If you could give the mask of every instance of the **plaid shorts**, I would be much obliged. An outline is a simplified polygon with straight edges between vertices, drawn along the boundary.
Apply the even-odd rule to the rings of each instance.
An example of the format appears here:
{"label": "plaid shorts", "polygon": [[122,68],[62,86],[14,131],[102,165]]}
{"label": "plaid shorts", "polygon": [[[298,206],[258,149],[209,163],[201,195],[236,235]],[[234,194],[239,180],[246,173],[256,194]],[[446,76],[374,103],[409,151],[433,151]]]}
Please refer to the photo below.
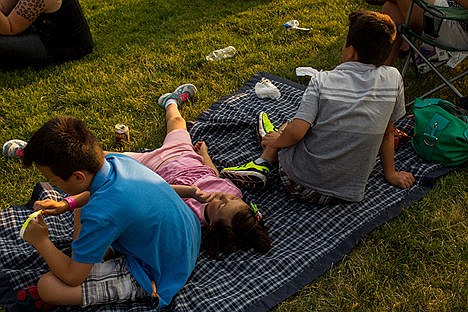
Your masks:
{"label": "plaid shorts", "polygon": [[289,179],[289,178],[280,165],[279,167],[279,175],[283,185],[290,194],[301,201],[321,204],[322,205],[332,205],[346,202],[346,201],[335,197],[330,195],[324,195],[313,189],[299,184]]}
{"label": "plaid shorts", "polygon": [[83,302],[82,307],[93,305],[114,303],[118,303],[126,301],[134,301],[143,298],[150,300],[150,296],[139,284],[127,269],[126,266],[126,259],[122,257],[106,260],[105,262],[94,264],[86,280],[82,285],[82,298]]}

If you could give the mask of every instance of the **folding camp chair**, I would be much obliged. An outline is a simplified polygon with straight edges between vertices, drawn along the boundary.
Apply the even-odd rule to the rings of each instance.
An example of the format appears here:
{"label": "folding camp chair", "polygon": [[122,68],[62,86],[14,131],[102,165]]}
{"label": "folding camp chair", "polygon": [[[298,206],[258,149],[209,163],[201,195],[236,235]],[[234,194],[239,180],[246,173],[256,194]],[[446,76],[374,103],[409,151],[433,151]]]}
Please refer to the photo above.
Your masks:
{"label": "folding camp chair", "polygon": [[[416,67],[416,62],[415,55],[418,54],[422,61],[428,65],[430,69],[441,79],[443,83],[420,96],[424,98],[447,86],[458,98],[459,102],[464,104],[467,100],[467,96],[463,94],[455,87],[453,83],[458,80],[463,79],[468,73],[468,68],[462,73],[450,79],[446,78],[428,58],[420,51],[418,43],[425,43],[442,50],[449,51],[468,52],[468,50],[460,49],[440,44],[436,41],[441,24],[443,20],[450,20],[468,23],[468,10],[463,8],[449,7],[442,7],[431,4],[423,0],[411,0],[410,6],[404,24],[401,25],[400,32],[403,39],[409,44],[411,53],[409,54],[403,67],[402,74],[404,78],[411,59]],[[422,7],[424,14],[423,27],[424,31],[421,33],[411,28],[410,23],[412,12],[415,5]],[[416,68],[416,73],[419,74]]]}

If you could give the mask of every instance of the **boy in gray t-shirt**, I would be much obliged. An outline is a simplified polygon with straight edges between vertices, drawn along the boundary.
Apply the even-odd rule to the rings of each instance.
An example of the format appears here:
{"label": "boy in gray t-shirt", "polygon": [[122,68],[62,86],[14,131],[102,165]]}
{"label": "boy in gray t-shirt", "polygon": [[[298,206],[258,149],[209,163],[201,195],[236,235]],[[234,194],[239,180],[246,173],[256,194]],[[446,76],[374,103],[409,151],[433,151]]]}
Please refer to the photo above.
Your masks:
{"label": "boy in gray t-shirt", "polygon": [[405,188],[411,187],[415,180],[411,173],[395,170],[394,153],[393,122],[405,115],[404,92],[402,77],[396,68],[382,65],[390,52],[396,36],[396,28],[389,16],[369,11],[359,11],[349,15],[349,29],[346,43],[342,50],[342,63],[333,70],[318,72],[311,80],[303,96],[300,106],[293,119],[276,131],[264,112],[260,113],[259,128],[264,135],[261,143],[265,150],[258,159],[237,167],[224,168],[221,172],[222,176],[229,178],[240,185],[254,188],[263,187],[266,183],[266,177],[277,161],[282,181],[287,190],[300,199],[325,204],[347,201],[355,202],[363,199],[368,178],[375,164],[376,157],[380,154],[385,178],[390,184]]}

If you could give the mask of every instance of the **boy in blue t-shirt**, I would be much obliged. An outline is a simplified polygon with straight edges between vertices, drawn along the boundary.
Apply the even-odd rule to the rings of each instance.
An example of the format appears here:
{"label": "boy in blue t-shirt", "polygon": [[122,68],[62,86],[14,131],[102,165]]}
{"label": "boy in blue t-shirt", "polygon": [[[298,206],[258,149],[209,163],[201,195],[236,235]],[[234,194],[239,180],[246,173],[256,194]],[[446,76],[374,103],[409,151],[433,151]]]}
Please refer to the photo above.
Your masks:
{"label": "boy in blue t-shirt", "polygon": [[55,215],[74,209],[75,223],[72,257],[67,256],[54,246],[48,236],[47,226],[42,216],[30,223],[24,234],[24,239],[33,245],[44,258],[51,270],[39,279],[37,289],[42,300],[54,305],[78,305],[83,306],[139,300],[149,300],[161,307],[167,306],[175,295],[183,286],[192,272],[199,252],[201,237],[200,225],[195,216],[176,193],[161,177],[128,156],[113,154],[104,155],[95,137],[79,119],[67,116],[58,116],[45,123],[32,137],[23,151],[23,163],[28,167],[34,163],[44,176],[53,184],[72,195],[44,210],[42,214]]}

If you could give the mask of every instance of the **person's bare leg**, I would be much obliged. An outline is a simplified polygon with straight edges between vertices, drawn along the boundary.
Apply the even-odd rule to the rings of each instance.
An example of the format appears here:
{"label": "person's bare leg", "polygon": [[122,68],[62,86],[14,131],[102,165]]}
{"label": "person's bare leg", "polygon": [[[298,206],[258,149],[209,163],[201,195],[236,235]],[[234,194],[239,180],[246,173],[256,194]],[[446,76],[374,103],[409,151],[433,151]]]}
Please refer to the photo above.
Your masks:
{"label": "person's bare leg", "polygon": [[50,304],[57,305],[82,305],[82,297],[81,286],[72,287],[65,284],[60,280],[52,273],[48,272],[42,276],[39,280],[38,285],[38,290],[40,298],[45,302]]}
{"label": "person's bare leg", "polygon": [[[390,1],[387,1],[383,7],[382,12],[387,14],[391,16],[396,25],[398,29],[405,22],[410,8],[411,2],[410,0],[394,0]],[[422,32],[423,28],[423,18],[424,10],[420,7],[414,4],[409,24],[415,31]],[[385,63],[387,65],[394,65],[400,51],[402,49],[406,50],[409,46],[399,35],[394,43],[393,48],[390,54]],[[434,3],[436,0],[425,0],[429,3]]]}
{"label": "person's bare leg", "polygon": [[[264,147],[261,155],[262,156],[258,157],[268,161],[271,164],[273,164],[277,162],[278,160],[278,153],[279,149],[270,147]],[[285,123],[284,123],[278,128],[278,132],[281,133],[282,133],[288,124],[287,122]]]}
{"label": "person's bare leg", "polygon": [[[386,1],[382,9],[382,13],[389,15],[395,23],[398,29],[406,20],[411,3],[411,0],[393,0],[389,1]],[[410,18],[410,26],[415,30],[422,33],[423,23],[423,9],[416,5],[414,5],[412,10],[412,14]],[[391,52],[385,63],[387,65],[394,65],[400,51],[402,49],[406,50],[407,44],[402,39],[399,34],[396,39]],[[435,0],[427,0],[428,3],[434,3]]]}
{"label": "person's bare leg", "polygon": [[265,147],[260,157],[261,158],[268,161],[271,164],[273,164],[277,162],[278,160],[278,149],[269,147]]}
{"label": "person's bare leg", "polygon": [[[404,17],[400,10],[399,6],[396,2],[386,1],[382,8],[382,13],[389,15],[396,25],[397,29],[404,23]],[[393,66],[398,57],[399,54],[402,47],[402,43],[403,41],[401,37],[397,34],[396,40],[393,44],[390,54],[385,62],[385,65]]]}
{"label": "person's bare leg", "polygon": [[[420,32],[422,31],[423,21],[423,9],[416,5],[414,5],[412,13],[410,20],[410,26],[415,30]],[[398,0],[396,1],[401,13],[404,17],[404,19],[406,19],[411,2],[410,0]],[[426,0],[426,2],[430,3],[434,3],[435,0]]]}
{"label": "person's bare leg", "polygon": [[169,104],[166,108],[165,116],[166,122],[166,128],[167,128],[166,132],[168,133],[174,130],[179,129],[187,129],[186,126],[186,122],[184,118],[181,115],[177,104]]}

